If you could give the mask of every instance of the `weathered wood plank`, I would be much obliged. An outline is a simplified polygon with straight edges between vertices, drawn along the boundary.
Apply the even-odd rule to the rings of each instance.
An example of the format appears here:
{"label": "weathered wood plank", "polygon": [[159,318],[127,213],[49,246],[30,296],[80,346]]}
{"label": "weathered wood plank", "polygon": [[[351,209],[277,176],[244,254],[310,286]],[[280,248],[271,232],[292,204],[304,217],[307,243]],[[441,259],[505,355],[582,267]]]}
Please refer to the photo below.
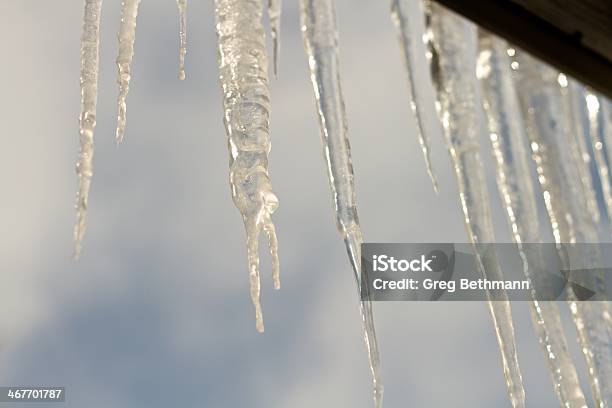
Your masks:
{"label": "weathered wood plank", "polygon": [[440,3],[527,51],[612,98],[612,0],[435,0]]}
{"label": "weathered wood plank", "polygon": [[601,54],[612,62],[612,1],[590,0],[511,0],[526,10],[559,28],[567,34],[580,37],[582,44]]}

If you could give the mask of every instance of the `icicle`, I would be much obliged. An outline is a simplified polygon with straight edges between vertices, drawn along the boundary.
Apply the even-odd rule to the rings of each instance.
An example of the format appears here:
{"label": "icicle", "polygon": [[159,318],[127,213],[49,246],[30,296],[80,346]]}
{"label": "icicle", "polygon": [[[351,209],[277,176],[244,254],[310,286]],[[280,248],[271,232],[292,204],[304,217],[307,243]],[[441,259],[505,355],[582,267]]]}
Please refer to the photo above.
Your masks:
{"label": "icicle", "polygon": [[178,80],[185,80],[185,59],[187,42],[186,35],[186,16],[187,0],[177,0],[177,4],[179,11],[179,35],[180,39],[179,58],[179,69]]}
{"label": "icicle", "polygon": [[[563,133],[570,131],[563,109],[563,101],[558,81],[558,73],[524,53],[518,53],[514,62],[516,82],[523,112],[527,122],[527,133],[531,143],[532,155],[537,167],[538,177],[553,228],[553,234],[557,243],[598,242],[598,235],[592,219],[588,214],[583,201],[579,196],[578,178],[570,164],[567,149],[562,148]],[[585,301],[570,301],[570,309],[577,329],[580,346],[587,364],[593,395],[598,407],[609,407],[612,400],[612,331],[611,312],[609,302]],[[585,283],[585,275],[574,275],[573,279],[584,286],[601,289],[602,282],[598,279]],[[585,260],[593,259],[596,266],[601,255],[596,251],[590,250],[583,254]]]}
{"label": "icicle", "polygon": [[[358,218],[355,199],[353,167],[352,167],[343,96],[340,83],[338,37],[334,0],[300,0],[301,24],[305,47],[309,62],[311,80],[314,88],[330,185],[336,213],[337,226],[345,242],[359,293],[360,293],[360,246],[363,240]],[[374,398],[376,407],[382,407],[383,388],[380,377],[380,361],[373,319],[372,305],[368,299],[360,302],[365,343],[368,351],[374,389]]]}
{"label": "icicle", "polygon": [[604,201],[609,217],[612,213],[612,181],[606,154],[606,150],[612,147],[605,144],[606,140],[606,130],[604,126],[604,119],[601,110],[600,98],[590,90],[587,90],[584,95],[588,112],[589,128],[589,132],[593,148],[595,160],[597,167],[600,179]]}
{"label": "icicle", "polygon": [[[609,166],[612,166],[612,102],[607,98],[603,96],[600,96],[601,107],[600,108],[602,115],[603,137],[605,141],[608,163]],[[612,215],[609,217],[612,218]]]}
{"label": "icicle", "polygon": [[270,149],[269,122],[270,102],[268,84],[268,63],[265,46],[265,37],[262,21],[262,0],[215,0],[216,28],[218,39],[218,61],[220,72],[220,81],[223,91],[224,121],[229,141],[230,157],[230,183],[234,203],[242,215],[247,235],[247,248],[252,300],[256,311],[256,329],[262,333],[264,328],[260,302],[260,286],[258,244],[258,237],[262,231],[266,233],[272,258],[274,287],[280,288],[278,255],[275,228],[270,216],[278,208],[278,200],[273,192],[268,174],[268,157]]}
{"label": "icicle", "polygon": [[587,137],[584,124],[589,120],[585,120],[586,112],[586,102],[583,97],[583,87],[561,73],[558,77],[557,81],[561,87],[561,91],[564,97],[564,108],[567,116],[571,123],[571,131],[567,133],[568,148],[574,166],[577,170],[580,179],[581,191],[580,195],[584,197],[586,207],[594,222],[600,221],[600,213],[595,188],[591,174],[591,157],[586,143]]}
{"label": "icicle", "polygon": [[[485,110],[493,153],[496,163],[497,182],[512,232],[514,241],[518,244],[523,261],[526,276],[539,287],[543,287],[543,271],[547,270],[547,265],[539,252],[521,244],[525,243],[532,244],[541,242],[535,194],[528,161],[529,145],[524,131],[519,102],[515,91],[505,42],[481,31],[479,35],[479,54],[476,72],[482,86]],[[567,344],[556,303],[534,299],[531,309],[534,327],[545,355],[558,399],[563,407],[586,408],[586,403]]]}
{"label": "icicle", "polygon": [[268,11],[269,21],[271,28],[271,32],[273,43],[273,59],[274,73],[276,77],[278,74],[278,59],[280,48],[280,21],[282,9],[282,0],[268,0]]}
{"label": "icicle", "polygon": [[[480,103],[477,82],[475,74],[476,48],[476,30],[472,24],[438,5],[431,2],[430,7],[431,12],[430,21],[433,34],[433,45],[435,49],[438,65],[431,68],[436,71],[433,77],[438,91],[441,119],[456,174],[462,207],[469,236],[473,244],[482,244],[495,242],[484,171],[479,151],[479,138],[481,127],[479,116]],[[511,311],[506,292],[499,294],[489,293],[489,307],[493,320],[501,353],[508,391],[513,407],[524,407],[525,396],[517,357]],[[483,245],[475,245],[480,268],[487,278],[494,280],[503,280],[498,260],[493,250],[484,258],[482,251]]]}
{"label": "icicle", "polygon": [[439,122],[435,115],[435,106],[432,100],[427,98],[427,92],[431,85],[431,79],[428,74],[427,63],[425,59],[426,49],[423,41],[426,37],[424,23],[424,14],[421,0],[392,0],[392,18],[398,31],[398,35],[403,54],[408,75],[408,87],[411,99],[411,109],[417,121],[417,133],[425,161],[427,170],[435,191],[438,192],[438,184],[431,164],[429,142],[431,138],[439,129]]}
{"label": "icicle", "polygon": [[81,75],[80,79],[81,91],[80,136],[80,152],[76,168],[78,179],[78,188],[76,204],[77,219],[74,231],[75,258],[79,257],[82,246],[82,241],[86,228],[86,216],[88,204],[88,198],[93,172],[92,162],[94,150],[93,141],[94,131],[96,124],[96,114],[98,79],[99,63],[99,39],[100,19],[102,0],[85,0],[85,6],[83,30],[81,41]]}
{"label": "icicle", "polygon": [[122,5],[122,12],[121,23],[118,36],[119,46],[119,54],[116,61],[119,72],[118,82],[119,86],[118,107],[118,123],[116,131],[116,137],[117,143],[121,143],[124,137],[126,121],[126,99],[129,89],[129,84],[131,77],[131,65],[134,53],[134,47],[136,27],[136,21],[140,0],[123,0]]}

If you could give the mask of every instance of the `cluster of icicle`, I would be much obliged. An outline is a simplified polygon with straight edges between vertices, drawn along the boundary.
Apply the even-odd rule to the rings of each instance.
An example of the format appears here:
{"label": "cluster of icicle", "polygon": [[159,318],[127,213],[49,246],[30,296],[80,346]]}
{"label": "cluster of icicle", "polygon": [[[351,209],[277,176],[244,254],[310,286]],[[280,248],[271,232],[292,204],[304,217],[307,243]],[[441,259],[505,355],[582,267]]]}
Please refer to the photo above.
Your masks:
{"label": "cluster of icicle", "polygon": [[[83,29],[81,40],[81,71],[80,75],[81,93],[80,134],[80,150],[76,168],[78,183],[76,206],[77,216],[74,232],[74,257],[78,258],[81,252],[83,239],[86,227],[86,220],[89,192],[93,173],[94,131],[96,124],[96,117],[99,65],[99,47],[100,23],[102,0],[85,0],[85,5]],[[116,62],[118,69],[118,83],[119,87],[116,138],[117,143],[122,143],[126,125],[126,102],[131,76],[131,65],[134,53],[137,14],[141,0],[122,0],[121,19],[118,37],[118,55]],[[186,49],[186,0],[177,0],[180,18],[179,79],[185,79],[184,64]]]}
{"label": "cluster of icicle", "polygon": [[[551,228],[556,243],[597,242],[599,221],[612,215],[612,106],[609,101],[531,57],[440,6],[427,0],[391,0],[391,14],[397,30],[407,70],[412,112],[417,120],[417,135],[435,191],[439,188],[430,163],[430,139],[441,130],[444,134],[455,173],[467,232],[476,252],[479,270],[489,279],[501,279],[502,272],[493,248],[480,245],[495,242],[485,173],[481,155],[481,133],[486,129],[496,166],[496,180],[514,240],[521,253],[525,274],[531,281],[538,281],[546,267],[543,257],[522,244],[542,242],[541,228]],[[242,216],[246,230],[248,269],[258,332],[264,330],[260,296],[258,237],[265,232],[271,254],[274,288],[280,288],[277,238],[271,216],[278,206],[267,169],[270,146],[268,64],[263,18],[264,0],[215,0],[215,24],[218,41],[218,64],[230,158],[230,183],[233,201]],[[374,389],[375,407],[381,407],[383,391],[380,375],[380,362],[371,301],[361,298],[361,246],[363,239],[358,217],[347,122],[339,70],[339,39],[334,0],[300,0],[300,23],[319,118],[325,162],[339,231],[344,241],[356,285]],[[79,255],[86,222],[87,199],[92,176],[93,136],[96,120],[96,110],[101,0],[86,0],[81,53],[81,82],[80,151],[78,162],[77,222],[75,228],[75,256]],[[586,362],[593,398],[599,408],[612,406],[612,322],[609,302],[568,302]],[[556,303],[532,300],[533,323],[546,358],[557,397],[563,407],[586,407],[586,401],[568,347]],[[525,395],[517,354],[510,303],[504,295],[490,293],[488,303],[500,350],[509,395],[513,407],[525,407]],[[117,142],[123,141],[126,121],[126,100],[130,80],[139,0],[123,0],[119,36],[119,82]],[[278,71],[281,0],[268,0],[267,5],[273,43],[274,74]],[[177,0],[180,16],[179,79],[185,79],[186,29],[186,0]],[[541,193],[549,216],[550,224],[538,221],[536,198]],[[600,209],[597,201],[596,186],[601,188],[604,206]],[[538,185],[531,179],[531,165],[536,167]],[[436,100],[427,97],[433,85]],[[602,254],[588,253],[593,260]]]}
{"label": "cluster of icicle", "polygon": [[[526,276],[534,282],[541,280],[546,267],[542,254],[522,244],[542,242],[541,228],[551,228],[556,243],[599,242],[597,226],[601,217],[596,197],[596,186],[601,186],[607,215],[612,215],[609,165],[612,161],[610,102],[521,51],[510,47],[502,40],[476,27],[459,16],[432,2],[416,0],[393,0],[392,11],[409,73],[409,88],[412,98],[412,109],[417,118],[419,136],[430,176],[428,142],[434,130],[427,115],[434,111],[434,101],[427,102],[427,88],[433,83],[437,98],[435,104],[457,178],[460,201],[468,234],[474,244],[495,242],[484,170],[480,150],[481,132],[486,128],[496,166],[496,180],[513,238],[520,251]],[[598,407],[612,407],[612,327],[610,303],[569,301],[569,305],[578,333],[578,340],[586,361],[593,398]],[[586,402],[562,327],[557,303],[534,300],[531,306],[534,326],[547,361],[557,397],[563,407],[586,407]],[[498,339],[509,396],[513,407],[525,407],[525,394],[518,361],[510,305],[505,297],[491,293],[489,306]],[[480,245],[474,247],[483,275],[498,280],[503,275],[492,247],[483,258]],[[551,224],[538,222],[536,194],[542,194]],[[595,159],[599,180],[591,177],[591,150]],[[531,165],[536,168],[539,186],[534,186],[531,176]],[[585,255],[585,259],[597,260],[601,255],[595,250]],[[422,79],[422,72],[430,72],[431,78]],[[595,287],[602,282],[588,282]]]}

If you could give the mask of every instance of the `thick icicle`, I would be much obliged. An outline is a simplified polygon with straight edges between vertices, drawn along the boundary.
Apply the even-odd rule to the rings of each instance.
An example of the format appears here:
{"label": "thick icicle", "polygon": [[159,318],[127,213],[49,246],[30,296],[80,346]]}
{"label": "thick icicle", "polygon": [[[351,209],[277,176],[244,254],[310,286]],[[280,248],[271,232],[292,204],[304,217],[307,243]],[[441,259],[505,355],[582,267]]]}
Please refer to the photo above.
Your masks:
{"label": "thick icicle", "polygon": [[[433,43],[437,65],[432,67],[434,83],[437,87],[441,119],[456,174],[462,208],[469,237],[474,244],[480,269],[487,278],[494,280],[504,279],[493,247],[485,257],[483,253],[484,244],[495,242],[484,170],[479,150],[479,137],[481,130],[479,111],[481,104],[475,72],[475,65],[477,54],[475,26],[439,5],[432,3],[428,6],[431,13],[429,20],[433,34]],[[489,293],[489,307],[494,324],[501,353],[508,391],[513,407],[524,407],[525,397],[517,356],[511,310],[506,293]]]}
{"label": "thick icicle", "polygon": [[438,193],[438,184],[430,161],[430,138],[439,131],[439,122],[435,115],[435,106],[432,99],[427,98],[427,92],[431,85],[431,80],[425,57],[426,49],[423,39],[425,38],[424,13],[421,0],[392,0],[392,18],[398,31],[398,35],[403,54],[408,75],[408,87],[411,99],[411,109],[417,121],[417,133],[426,165],[427,171],[432,182],[434,190]]}
{"label": "thick icicle", "polygon": [[186,20],[187,4],[187,0],[177,0],[177,4],[179,11],[179,36],[180,40],[179,55],[179,67],[178,80],[185,80],[185,59],[187,43]]}
{"label": "thick icicle", "polygon": [[79,257],[82,245],[82,241],[86,228],[86,216],[88,204],[88,198],[93,172],[92,164],[94,149],[93,140],[96,123],[96,113],[98,82],[99,60],[99,38],[100,20],[102,0],[86,0],[85,5],[83,31],[81,39],[81,73],[80,77],[81,95],[80,132],[80,152],[76,168],[78,179],[78,188],[76,204],[77,219],[74,231],[75,258]]}
{"label": "thick icicle", "polygon": [[278,60],[280,49],[280,29],[282,6],[282,0],[268,0],[268,13],[269,21],[271,29],[271,33],[273,42],[273,60],[274,72],[275,76],[278,75]]}
{"label": "thick icicle", "polygon": [[[531,143],[532,156],[536,164],[539,181],[553,229],[553,234],[557,243],[598,243],[597,230],[584,205],[584,201],[579,196],[578,177],[567,156],[569,152],[562,147],[563,133],[571,131],[563,107],[563,102],[557,72],[524,53],[518,52],[514,66],[516,70],[515,78],[523,112],[527,122],[527,133]],[[593,395],[598,408],[611,407],[612,397],[612,326],[610,306],[609,302],[597,301],[574,301],[570,301],[570,309],[577,329],[580,346],[587,364]],[[575,274],[571,277],[583,286],[601,289],[601,281],[597,280],[585,282],[585,276]],[[585,260],[593,259],[596,266],[601,255],[595,251],[587,249],[583,256]]]}
{"label": "thick icicle", "polygon": [[612,146],[606,145],[606,133],[604,115],[602,111],[602,104],[599,97],[588,89],[584,94],[588,113],[589,127],[589,132],[594,153],[595,161],[598,171],[600,179],[603,197],[607,212],[610,218],[612,211],[612,182],[608,160],[606,156],[606,149],[612,148]]}
{"label": "thick icicle", "polygon": [[121,143],[124,137],[126,122],[126,100],[129,89],[129,85],[131,77],[131,65],[134,53],[134,47],[136,28],[136,21],[140,0],[123,0],[122,5],[122,14],[120,27],[118,36],[119,46],[119,53],[116,62],[118,69],[118,82],[119,86],[118,107],[118,122],[116,132],[116,137],[117,143]]}
{"label": "thick icicle", "polygon": [[[529,145],[524,130],[518,97],[515,91],[505,42],[481,31],[479,35],[479,54],[476,74],[481,82],[489,132],[496,168],[497,182],[514,240],[518,245],[524,264],[525,275],[540,287],[544,287],[541,281],[547,266],[537,248],[527,246],[541,242],[535,192],[529,166]],[[534,299],[531,309],[534,327],[545,355],[558,399],[563,407],[572,408],[586,407],[586,401],[580,385],[575,367],[568,351],[567,344],[556,303]]]}
{"label": "thick icicle", "polygon": [[[311,80],[314,88],[329,179],[336,215],[337,226],[345,242],[359,293],[360,293],[360,269],[361,261],[360,246],[363,240],[357,212],[354,185],[354,177],[347,128],[347,121],[340,81],[338,37],[334,0],[301,0],[301,24],[306,52],[308,56]],[[373,379],[375,407],[382,407],[383,390],[380,374],[380,360],[374,325],[372,305],[368,298],[360,303],[365,342],[368,350],[370,367]]]}
{"label": "thick icicle", "polygon": [[[600,109],[602,113],[603,136],[605,141],[607,156],[609,166],[612,166],[612,101],[602,95],[600,98],[601,105]],[[612,218],[612,215],[609,217]]]}
{"label": "thick icicle", "polygon": [[566,132],[568,144],[568,149],[580,180],[581,194],[584,198],[586,207],[594,222],[600,221],[600,213],[593,178],[591,174],[591,158],[587,144],[587,131],[585,131],[585,125],[588,121],[586,113],[586,102],[584,98],[584,91],[583,86],[561,73],[557,79],[564,97],[564,106],[566,114],[571,122],[571,131]]}
{"label": "thick icicle", "polygon": [[278,201],[272,189],[268,173],[268,156],[270,151],[269,120],[270,99],[268,85],[268,63],[265,46],[265,37],[262,21],[262,0],[215,0],[216,29],[218,38],[218,60],[223,97],[224,117],[230,154],[230,184],[234,203],[242,215],[247,235],[248,262],[251,288],[251,296],[256,312],[256,329],[262,333],[264,328],[260,302],[260,282],[258,248],[258,238],[262,231],[266,233],[272,258],[272,272],[275,289],[280,288],[279,265],[275,227],[270,216],[278,208]]}

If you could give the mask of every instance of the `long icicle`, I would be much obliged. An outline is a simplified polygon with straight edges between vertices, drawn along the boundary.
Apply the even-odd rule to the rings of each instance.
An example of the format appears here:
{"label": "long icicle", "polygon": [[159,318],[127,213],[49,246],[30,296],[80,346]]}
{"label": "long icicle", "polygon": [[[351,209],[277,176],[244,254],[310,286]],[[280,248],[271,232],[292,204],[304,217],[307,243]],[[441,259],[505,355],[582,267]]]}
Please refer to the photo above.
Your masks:
{"label": "long icicle", "polygon": [[[602,115],[603,135],[605,143],[607,155],[608,163],[609,166],[612,166],[612,101],[604,96],[600,96],[600,100],[601,104],[600,108]],[[612,214],[610,217],[612,218]]]}
{"label": "long icicle", "polygon": [[398,31],[399,40],[408,74],[408,87],[411,100],[411,109],[417,121],[417,134],[425,161],[428,174],[432,182],[434,190],[438,193],[438,184],[432,166],[430,156],[430,141],[432,136],[440,131],[439,122],[435,116],[435,106],[432,99],[427,98],[427,90],[431,88],[431,80],[427,66],[427,62],[425,58],[426,50],[423,40],[425,36],[424,13],[421,0],[392,0],[391,17]]}
{"label": "long icicle", "polygon": [[[485,109],[493,154],[496,164],[497,182],[512,232],[513,238],[519,247],[526,276],[540,287],[545,287],[540,283],[547,266],[538,249],[528,246],[541,243],[535,191],[529,167],[529,146],[521,118],[520,104],[515,91],[507,52],[508,46],[504,41],[494,38],[491,34],[479,31],[479,54],[476,72],[482,86]],[[571,356],[568,351],[567,343],[561,322],[558,308],[555,302],[541,301],[534,298],[531,308],[533,323],[548,365],[556,394],[563,407],[572,408],[582,408],[587,406]]]}
{"label": "long icicle", "polygon": [[268,85],[268,61],[265,46],[265,36],[262,21],[262,0],[215,0],[216,29],[218,38],[218,52],[219,76],[223,94],[224,119],[230,154],[230,184],[234,203],[242,215],[247,235],[247,249],[252,301],[255,307],[257,331],[263,332],[264,328],[260,302],[260,282],[258,248],[258,238],[262,231],[267,234],[269,247],[272,258],[272,272],[275,289],[280,289],[278,250],[275,228],[270,216],[278,208],[278,200],[272,190],[268,172],[268,156],[270,151],[269,120],[270,101]]}
{"label": "long icicle", "polygon": [[580,195],[584,197],[585,204],[594,222],[599,222],[601,216],[597,199],[594,182],[591,172],[591,158],[587,144],[588,131],[585,128],[585,123],[589,123],[586,112],[586,102],[583,96],[584,94],[583,86],[579,84],[574,80],[561,73],[558,77],[558,81],[563,95],[564,108],[571,125],[571,131],[566,132],[569,152],[580,179],[581,193]]}
{"label": "long icicle", "polygon": [[[493,248],[490,256],[483,257],[483,245],[495,242],[483,164],[479,152],[480,119],[478,110],[481,106],[475,73],[476,49],[476,31],[475,26],[451,12],[434,3],[429,3],[430,16],[429,20],[433,34],[433,45],[437,54],[432,61],[437,61],[438,65],[432,68],[434,82],[437,86],[442,124],[455,170],[466,227],[470,238],[475,247],[480,269],[487,278],[493,280],[503,280],[502,272]],[[510,304],[504,291],[498,294],[488,293],[489,299],[488,305],[494,324],[503,364],[508,391],[513,407],[525,407],[525,397],[523,385],[518,362]]]}
{"label": "long icicle", "polygon": [[276,77],[278,74],[278,64],[280,48],[280,30],[282,7],[282,0],[268,0],[268,13],[269,21],[271,29],[271,34],[273,42],[273,61],[274,73]]}
{"label": "long icicle", "polygon": [[[521,107],[527,122],[527,133],[531,143],[532,156],[535,162],[541,189],[552,226],[556,243],[598,243],[597,230],[579,195],[578,178],[574,168],[570,167],[571,161],[566,156],[568,152],[559,145],[564,132],[571,131],[563,107],[562,98],[557,72],[524,53],[519,52],[514,62],[516,67],[515,80],[521,102]],[[612,328],[610,303],[602,301],[578,301],[574,299],[568,302],[577,331],[581,349],[586,362],[593,395],[597,407],[602,408],[610,407],[612,400]],[[582,282],[585,276],[573,275],[573,278],[585,287],[597,287],[600,292],[600,282]],[[593,259],[596,266],[600,255],[594,251],[586,249],[583,255],[585,259]]]}
{"label": "long icicle", "polygon": [[129,85],[131,77],[131,65],[134,53],[134,47],[136,28],[136,22],[140,0],[123,0],[121,22],[118,35],[119,47],[119,53],[116,62],[118,69],[118,82],[119,86],[118,105],[118,122],[116,132],[116,139],[117,143],[121,143],[124,137],[126,122],[126,100],[129,89]]}
{"label": "long icicle", "polygon": [[99,61],[99,35],[102,0],[86,0],[85,5],[83,31],[81,39],[81,72],[80,76],[81,96],[81,111],[79,119],[80,125],[80,152],[76,167],[78,182],[78,189],[76,203],[77,218],[74,230],[74,257],[79,258],[82,247],[82,241],[86,228],[86,219],[88,204],[88,198],[93,172],[92,164],[94,149],[94,131],[96,124],[96,114],[98,83]]}
{"label": "long icicle", "polygon": [[179,12],[179,38],[180,42],[179,47],[179,67],[178,80],[184,80],[186,76],[185,73],[185,58],[187,50],[187,15],[186,17],[187,9],[187,0],[176,0]]}
{"label": "long icicle", "polygon": [[606,149],[612,148],[612,146],[606,146],[606,130],[604,126],[604,120],[602,112],[600,98],[589,89],[583,95],[586,101],[589,124],[589,133],[591,140],[595,159],[600,179],[603,197],[608,215],[612,214],[612,182],[610,170],[606,155]]}
{"label": "long icicle", "polygon": [[[310,76],[313,85],[318,112],[328,174],[336,215],[337,227],[345,242],[358,290],[360,295],[360,269],[361,261],[360,246],[363,240],[357,212],[354,185],[354,177],[347,128],[347,121],[340,81],[338,37],[334,0],[301,0],[300,8],[302,32],[306,51],[309,60]],[[372,305],[369,299],[362,299],[360,304],[365,343],[367,348],[374,389],[374,401],[377,408],[382,406],[383,388],[380,376],[380,360],[374,325]]]}

